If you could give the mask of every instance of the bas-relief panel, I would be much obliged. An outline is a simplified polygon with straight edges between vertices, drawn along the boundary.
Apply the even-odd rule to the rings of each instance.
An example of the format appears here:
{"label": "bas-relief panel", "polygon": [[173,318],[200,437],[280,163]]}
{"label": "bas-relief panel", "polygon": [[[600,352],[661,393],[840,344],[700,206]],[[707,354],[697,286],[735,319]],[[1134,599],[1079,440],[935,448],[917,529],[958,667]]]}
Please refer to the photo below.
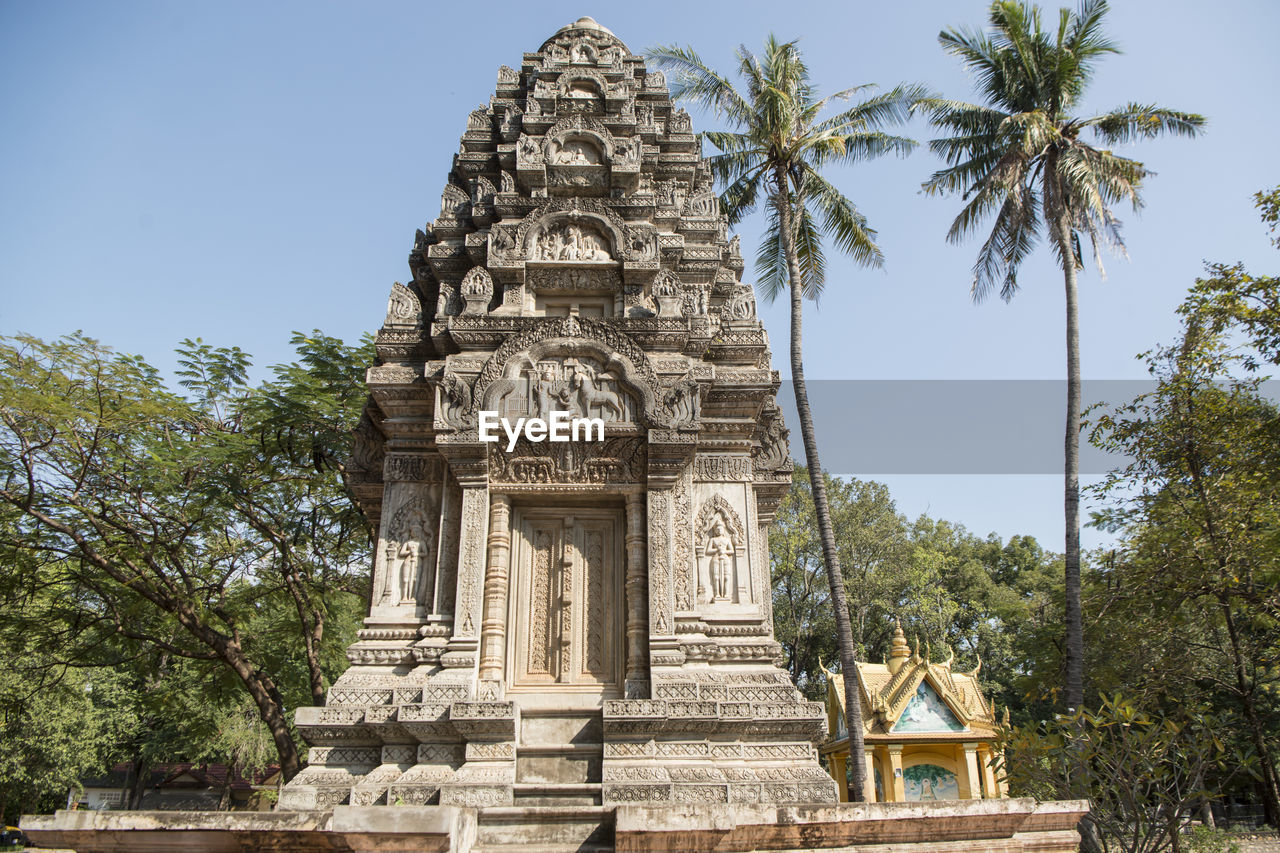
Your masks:
{"label": "bas-relief panel", "polygon": [[634,398],[624,390],[618,377],[607,370],[599,359],[587,355],[546,358],[535,361],[526,357],[517,377],[507,380],[507,390],[493,402],[499,416],[511,419],[534,416],[549,418],[551,411],[568,411],[572,417],[600,418],[606,422],[635,423],[636,405]]}
{"label": "bas-relief panel", "polygon": [[694,513],[692,528],[694,548],[693,562],[694,602],[697,612],[706,615],[758,615],[761,586],[754,570],[756,542],[749,532],[748,489],[746,483],[693,483],[693,503]]}
{"label": "bas-relief panel", "polygon": [[374,615],[410,608],[415,609],[434,596],[440,523],[440,484],[413,482],[392,482],[386,487],[373,590]]}

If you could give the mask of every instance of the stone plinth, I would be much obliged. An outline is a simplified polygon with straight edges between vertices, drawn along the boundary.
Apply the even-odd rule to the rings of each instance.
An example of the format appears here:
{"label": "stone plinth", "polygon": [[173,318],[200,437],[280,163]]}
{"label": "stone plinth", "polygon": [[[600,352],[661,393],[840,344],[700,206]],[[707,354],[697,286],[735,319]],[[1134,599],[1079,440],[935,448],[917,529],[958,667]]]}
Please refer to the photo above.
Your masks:
{"label": "stone plinth", "polygon": [[948,853],[952,851],[1001,851],[1005,853],[1064,853],[1078,849],[1076,826],[1089,807],[1086,801],[1039,803],[1025,798],[931,803],[845,804],[829,806],[678,806],[626,805],[614,807],[469,809],[443,806],[361,807],[340,806],[330,811],[286,813],[130,812],[59,812],[53,816],[25,817],[21,828],[41,847],[65,847],[83,853],[136,853],[140,851],[287,851],[299,853],[314,851],[438,851],[450,853],[534,849],[541,851],[615,850],[619,853],[750,853],[769,850],[892,851],[896,853]]}

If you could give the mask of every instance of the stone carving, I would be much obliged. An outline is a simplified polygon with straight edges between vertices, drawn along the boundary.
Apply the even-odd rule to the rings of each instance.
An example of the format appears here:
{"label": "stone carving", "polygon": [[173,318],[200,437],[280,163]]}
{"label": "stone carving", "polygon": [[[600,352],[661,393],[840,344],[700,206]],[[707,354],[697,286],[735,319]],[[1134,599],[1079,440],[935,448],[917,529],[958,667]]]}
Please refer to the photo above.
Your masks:
{"label": "stone carving", "polygon": [[[538,164],[543,162],[543,154],[542,149],[535,138],[522,134],[517,145],[517,165],[531,164]],[[526,114],[533,115],[531,111],[526,108]]]}
{"label": "stone carving", "polygon": [[752,287],[744,286],[736,289],[726,306],[726,313],[731,320],[751,320],[756,318],[756,304]]}
{"label": "stone carving", "polygon": [[412,290],[399,282],[394,282],[389,299],[385,324],[389,326],[394,325],[419,325],[422,321],[422,312],[420,302]]}
{"label": "stone carving", "polygon": [[680,381],[671,386],[666,392],[663,399],[663,413],[668,424],[674,427],[687,427],[696,425],[700,417],[699,398],[699,391],[697,383],[692,381]]}
{"label": "stone carving", "polygon": [[528,484],[619,484],[644,482],[646,459],[644,441],[633,437],[611,437],[600,443],[531,443],[522,437],[510,453],[494,448],[489,451],[491,476],[494,482]]}
{"label": "stone carving", "polygon": [[606,267],[602,268],[532,268],[527,271],[525,281],[527,286],[536,292],[557,291],[570,291],[583,293],[604,291],[616,292],[622,288],[622,276],[616,268]]}
{"label": "stone carving", "polygon": [[760,445],[754,456],[755,468],[765,471],[774,471],[785,468],[789,468],[791,464],[789,448],[789,432],[783,424],[780,411],[775,408],[766,409],[761,418],[761,428],[759,436]]}
{"label": "stone carving", "polygon": [[744,580],[739,573],[745,574],[746,540],[745,530],[739,517],[730,504],[721,495],[713,495],[700,510],[694,524],[699,565],[698,582],[698,603],[731,603],[735,601],[737,582]]}
{"label": "stone carving", "polygon": [[470,195],[463,189],[453,184],[447,184],[442,193],[440,218],[445,219],[460,219],[468,214],[470,206]]}
{"label": "stone carving", "polygon": [[606,238],[590,226],[570,221],[548,229],[539,236],[534,257],[539,260],[548,261],[571,261],[575,262],[596,261],[609,261],[613,259]]}
{"label": "stone carving", "polygon": [[711,189],[707,188],[699,191],[690,196],[685,205],[684,213],[688,216],[702,218],[717,217],[720,213],[720,205],[719,198]]}
{"label": "stone carving", "polygon": [[569,49],[569,62],[573,64],[587,63],[595,65],[599,59],[596,49],[589,41],[584,40],[574,42]]}
{"label": "stone carving", "polygon": [[475,266],[463,278],[460,289],[466,304],[463,313],[467,315],[476,315],[485,313],[492,298],[494,290],[494,284],[490,274],[483,266]]}
{"label": "stone carving", "polygon": [[668,635],[674,630],[674,622],[672,614],[670,564],[668,559],[670,544],[668,527],[669,521],[670,495],[667,490],[650,490],[648,497],[649,520],[650,582],[649,600],[651,634]]}
{"label": "stone carving", "polygon": [[415,604],[420,600],[424,566],[431,566],[434,542],[434,521],[438,514],[424,492],[419,491],[406,501],[392,516],[384,545],[385,553],[385,568],[379,602],[386,604]]}
{"label": "stone carving", "polygon": [[441,482],[443,478],[443,461],[439,456],[433,455],[394,453],[386,455],[383,470],[384,479],[389,482]]}
{"label": "stone carving", "polygon": [[492,277],[484,267],[476,266],[471,269],[463,279],[461,287],[461,291],[464,297],[476,296],[491,297],[494,289]]}
{"label": "stone carving", "polygon": [[464,428],[474,425],[476,418],[471,391],[467,383],[455,374],[446,370],[437,377],[431,377],[430,380],[438,389],[437,418],[445,427]]}
{"label": "stone carving", "polygon": [[497,192],[493,184],[489,179],[482,176],[476,179],[476,183],[474,204],[491,204]]}
{"label": "stone carving", "polygon": [[752,466],[750,458],[744,456],[730,455],[699,455],[695,460],[695,477],[701,481],[737,481],[750,480],[752,476]]}
{"label": "stone carving", "polygon": [[607,422],[630,422],[634,420],[634,405],[619,389],[617,377],[611,374],[599,359],[588,356],[566,356],[544,357],[535,362],[526,355],[523,367],[516,376],[508,380],[507,388],[491,402],[501,416],[512,417],[534,415],[547,419],[553,411],[567,411],[572,417],[599,418]]}
{"label": "stone carving", "polygon": [[547,160],[550,165],[601,165],[604,158],[594,143],[584,139],[569,139],[562,142],[552,140],[551,145],[551,153]]}
{"label": "stone carving", "polygon": [[353,449],[353,459],[355,466],[363,471],[372,473],[382,470],[385,457],[385,438],[375,423],[371,413],[372,403],[366,403],[355,431],[355,439]]}
{"label": "stone carving", "polygon": [[[664,79],[596,23],[583,19],[558,32],[515,68],[502,68],[490,104],[471,113],[442,195],[440,216],[414,238],[409,285],[394,284],[369,381],[374,395],[359,423],[347,480],[379,530],[371,609],[325,709],[298,709],[297,729],[319,749],[360,748],[362,763],[317,763],[299,776],[313,802],[511,805],[520,751],[540,744],[515,728],[523,703],[552,704],[556,687],[573,687],[577,708],[597,707],[602,803],[792,803],[834,800],[811,745],[822,729],[822,710],[798,701],[767,619],[767,528],[790,475],[786,430],[773,399],[768,347],[749,288],[738,283],[743,260],[715,196],[710,168],[697,155],[689,116],[671,105]],[[559,411],[606,422],[603,441],[484,443],[477,436],[480,409],[528,419]]]}

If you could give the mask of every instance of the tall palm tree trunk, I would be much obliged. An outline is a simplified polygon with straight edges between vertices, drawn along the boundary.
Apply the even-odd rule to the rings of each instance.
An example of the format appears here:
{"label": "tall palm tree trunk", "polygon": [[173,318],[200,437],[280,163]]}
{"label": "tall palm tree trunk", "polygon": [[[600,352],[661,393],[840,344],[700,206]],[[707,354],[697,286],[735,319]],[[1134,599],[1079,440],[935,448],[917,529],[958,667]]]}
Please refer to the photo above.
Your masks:
{"label": "tall palm tree trunk", "polygon": [[855,802],[864,801],[865,776],[864,739],[856,662],[849,609],[836,544],[804,375],[802,351],[802,281],[795,246],[792,216],[785,172],[778,168],[774,173],[778,188],[773,201],[777,207],[790,288],[790,362],[793,386],[819,530],[819,536],[826,566],[837,630],[844,688],[849,750],[849,800]]}
{"label": "tall palm tree trunk", "polygon": [[1077,274],[1069,224],[1065,212],[1059,209],[1054,226],[1063,264],[1066,304],[1067,394],[1064,450],[1065,594],[1066,652],[1065,703],[1068,710],[1075,711],[1083,707],[1083,631],[1081,603],[1079,495],[1079,440],[1081,421],[1081,390]]}

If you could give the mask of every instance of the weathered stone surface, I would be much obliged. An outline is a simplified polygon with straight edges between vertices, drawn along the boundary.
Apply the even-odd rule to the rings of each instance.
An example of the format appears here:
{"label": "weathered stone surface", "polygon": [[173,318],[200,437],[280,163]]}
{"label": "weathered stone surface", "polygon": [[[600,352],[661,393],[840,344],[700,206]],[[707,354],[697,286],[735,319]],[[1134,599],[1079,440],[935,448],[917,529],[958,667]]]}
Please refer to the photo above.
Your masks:
{"label": "weathered stone surface", "polygon": [[621,853],[652,851],[675,853],[749,853],[767,850],[893,851],[899,853],[982,851],[1065,853],[1078,849],[1076,825],[1089,806],[1083,801],[1038,804],[1030,799],[842,805],[823,806],[701,805],[620,805],[612,807],[471,809],[444,807],[338,807],[332,811],[300,813],[68,812],[22,820],[22,827],[37,845],[68,847],[84,853],[131,851],[448,851],[452,853],[500,849],[575,850],[612,848]]}
{"label": "weathered stone surface", "polygon": [[[468,116],[461,153],[444,181],[439,216],[416,237],[409,284],[393,284],[353,466],[362,507],[378,530],[371,611],[325,709],[300,709],[297,727],[315,750],[317,765],[287,787],[281,804],[301,808],[404,802],[489,807],[513,803],[515,766],[596,787],[593,799],[610,802],[833,802],[835,787],[822,780],[812,745],[824,736],[822,708],[802,701],[782,669],[771,623],[767,530],[791,472],[787,435],[774,399],[778,384],[750,285],[740,281],[741,252],[728,230],[687,114],[672,105],[662,73],[653,73],[611,32],[584,18],[562,29],[514,68],[500,73],[494,98]],[[604,421],[603,441],[485,443],[478,434],[480,412],[547,417],[553,409]],[[417,742],[455,745],[459,756],[440,773],[379,759],[377,749]],[[521,726],[520,714],[558,711],[592,717],[590,741],[560,735],[554,725]],[[715,769],[728,745],[798,743],[803,750],[735,750],[732,779]],[[652,766],[678,761],[667,786],[652,785]],[[615,743],[653,743],[647,755],[608,749]]]}

